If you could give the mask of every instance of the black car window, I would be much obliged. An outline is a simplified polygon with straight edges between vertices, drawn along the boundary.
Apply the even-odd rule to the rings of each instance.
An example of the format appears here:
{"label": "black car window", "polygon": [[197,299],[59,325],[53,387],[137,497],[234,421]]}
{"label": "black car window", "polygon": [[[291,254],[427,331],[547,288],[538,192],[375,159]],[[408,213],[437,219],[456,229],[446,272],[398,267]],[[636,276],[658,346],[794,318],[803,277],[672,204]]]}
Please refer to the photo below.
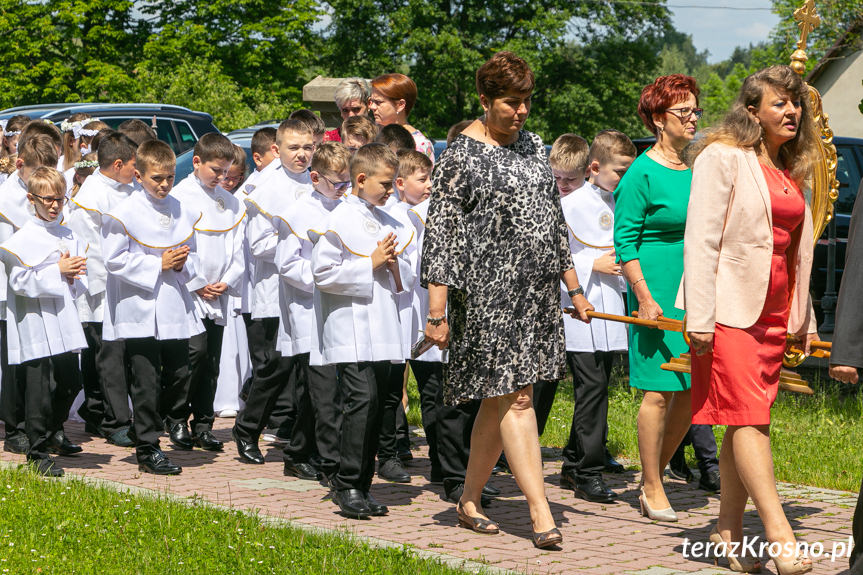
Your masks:
{"label": "black car window", "polygon": [[854,150],[852,147],[839,145],[837,148],[838,159],[836,176],[839,183],[839,196],[835,204],[835,209],[837,213],[851,214],[856,196],[858,183],[861,177],[860,169],[854,156]]}
{"label": "black car window", "polygon": [[174,122],[179,139],[175,149],[178,154],[194,147],[197,140],[197,138],[188,123],[176,119]]}

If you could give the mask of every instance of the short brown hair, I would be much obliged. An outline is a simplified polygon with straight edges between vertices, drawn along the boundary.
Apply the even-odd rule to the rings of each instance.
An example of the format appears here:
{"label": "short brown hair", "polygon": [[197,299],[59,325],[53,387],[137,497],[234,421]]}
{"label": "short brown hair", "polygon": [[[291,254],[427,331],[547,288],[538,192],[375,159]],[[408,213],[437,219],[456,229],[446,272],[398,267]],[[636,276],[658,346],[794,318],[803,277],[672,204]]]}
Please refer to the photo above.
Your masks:
{"label": "short brown hair", "polygon": [[343,140],[348,135],[364,140],[366,144],[374,141],[378,133],[378,127],[373,121],[366,116],[351,116],[342,122],[341,131],[341,136]]}
{"label": "short brown hair", "polygon": [[311,170],[320,173],[326,172],[336,174],[343,172],[349,168],[351,157],[350,151],[340,142],[327,141],[321,144],[316,150],[312,158],[311,165]]}
{"label": "short brown hair", "polygon": [[448,148],[459,134],[460,135],[469,125],[473,123],[473,120],[463,120],[458,122],[450,127],[447,133],[446,140],[446,144]]}
{"label": "short brown hair", "polygon": [[399,161],[397,157],[388,146],[378,143],[371,143],[363,146],[355,153],[350,162],[350,172],[352,185],[356,187],[357,177],[360,173],[368,175],[374,174],[386,168],[397,170],[399,165]]}
{"label": "short brown hair", "polygon": [[252,136],[250,148],[252,153],[262,155],[266,154],[267,152],[276,141],[277,129],[270,127],[264,127],[257,130]]}
{"label": "short brown hair", "polygon": [[694,77],[681,74],[673,74],[659,77],[652,83],[643,88],[638,105],[637,111],[644,124],[652,134],[658,135],[658,129],[653,119],[653,114],[662,114],[670,107],[677,103],[687,99],[690,93],[694,95],[697,106],[700,90]]}
{"label": "short brown hair", "polygon": [[298,120],[307,124],[313,135],[317,137],[324,135],[326,132],[326,125],[319,115],[308,109],[301,109],[293,111],[289,116],[289,120]]}
{"label": "short brown hair", "polygon": [[135,158],[136,152],[137,144],[127,136],[117,131],[109,130],[99,131],[97,135],[100,139],[97,153],[100,169],[106,169],[116,161],[119,160],[125,163]]}
{"label": "short brown hair", "polygon": [[126,135],[137,144],[140,145],[147,141],[158,139],[156,133],[152,127],[141,120],[137,119],[130,119],[123,122],[118,126],[117,130]]}
{"label": "short brown hair", "polygon": [[491,99],[499,98],[508,92],[513,91],[520,94],[532,92],[535,86],[535,76],[526,61],[509,51],[502,51],[495,54],[476,71],[476,87],[479,94]]}
{"label": "short brown hair", "polygon": [[54,123],[43,119],[35,119],[27,123],[24,127],[18,141],[19,148],[29,138],[39,135],[43,135],[51,139],[58,153],[62,148],[62,136],[60,131]]}
{"label": "short brown hair", "polygon": [[279,125],[276,135],[276,142],[279,146],[285,135],[290,132],[291,133],[314,136],[314,131],[308,124],[308,123],[299,119],[289,119],[285,120]]}
{"label": "short brown hair", "polygon": [[235,154],[234,145],[227,137],[220,133],[214,132],[210,132],[202,136],[196,143],[194,147],[193,155],[199,158],[202,163],[214,160],[225,160],[233,162]]}
{"label": "short brown hair", "polygon": [[247,155],[244,149],[236,144],[232,144],[233,146],[233,151],[232,166],[237,165],[241,165],[243,168],[243,172],[245,176],[247,164]]}
{"label": "short brown hair", "polygon": [[65,196],[66,192],[66,180],[62,173],[52,166],[40,166],[33,171],[28,180],[27,185],[28,194],[33,194],[41,196],[49,196],[46,192],[50,192],[57,196]]}
{"label": "short brown hair", "polygon": [[404,74],[396,73],[391,73],[378,76],[371,81],[372,89],[379,92],[389,99],[396,100],[404,99],[405,103],[405,116],[409,115],[416,102],[418,95],[417,87],[413,80]]}
{"label": "short brown hair", "polygon": [[23,160],[23,165],[30,168],[34,168],[44,166],[55,168],[58,162],[58,157],[57,148],[54,141],[50,136],[39,133],[31,133],[28,138],[20,143],[18,149],[18,159]]}
{"label": "short brown hair", "polygon": [[136,161],[136,170],[142,174],[146,174],[152,169],[159,167],[169,167],[174,168],[176,164],[176,157],[172,149],[167,143],[157,140],[149,140],[139,146],[135,155]]}
{"label": "short brown hair", "polygon": [[587,169],[589,162],[588,158],[589,154],[589,145],[585,139],[573,133],[567,133],[558,137],[553,144],[549,156],[549,162],[552,168],[566,172],[573,172],[583,174]]}
{"label": "short brown hair", "polygon": [[637,150],[635,146],[625,134],[617,130],[607,129],[597,133],[590,147],[589,159],[591,162],[595,160],[601,164],[605,164],[614,160],[616,156],[622,156],[632,158],[637,157]]}
{"label": "short brown hair", "polygon": [[398,174],[402,177],[408,177],[418,171],[425,171],[431,173],[433,166],[431,159],[425,154],[416,150],[402,150],[397,153],[398,161]]}

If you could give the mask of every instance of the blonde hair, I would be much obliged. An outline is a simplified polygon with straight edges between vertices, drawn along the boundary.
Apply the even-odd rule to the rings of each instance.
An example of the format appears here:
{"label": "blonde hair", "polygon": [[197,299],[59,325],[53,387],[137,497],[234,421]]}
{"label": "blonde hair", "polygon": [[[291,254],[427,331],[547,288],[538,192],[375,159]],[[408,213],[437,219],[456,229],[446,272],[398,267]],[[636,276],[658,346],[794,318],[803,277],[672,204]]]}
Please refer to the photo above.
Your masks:
{"label": "blonde hair", "polygon": [[32,194],[42,196],[48,196],[48,192],[53,192],[54,195],[61,196],[65,196],[66,190],[66,182],[62,173],[52,166],[40,166],[33,171],[28,180],[27,185],[28,194]]}
{"label": "blonde hair", "polygon": [[816,157],[817,151],[816,147],[817,135],[812,117],[809,89],[800,77],[789,66],[777,65],[762,69],[752,74],[744,80],[737,98],[722,122],[714,128],[707,130],[701,139],[692,145],[689,156],[692,162],[709,145],[716,142],[743,148],[754,148],[762,146],[763,129],[748,110],[750,106],[759,108],[767,86],[800,102],[801,108],[801,117],[795,137],[781,145],[779,151],[780,158],[797,184],[803,186],[811,171],[811,166]]}
{"label": "blonde hair", "polygon": [[397,153],[398,161],[398,175],[404,178],[408,177],[418,171],[425,171],[431,174],[433,164],[430,158],[425,154],[416,150],[402,150]]}
{"label": "blonde hair", "polygon": [[585,139],[573,133],[567,133],[558,137],[553,144],[549,156],[549,162],[552,168],[561,171],[575,173],[584,173],[588,166],[589,161],[588,159],[590,147]]}
{"label": "blonde hair", "polygon": [[336,142],[329,141],[321,144],[316,150],[312,158],[310,170],[320,173],[325,173],[339,174],[349,168],[351,157],[350,151],[340,142]]}
{"label": "blonde hair", "polygon": [[155,168],[168,167],[174,168],[176,164],[176,157],[173,151],[169,145],[159,140],[150,140],[141,144],[137,149],[135,155],[136,168],[139,173],[143,175]]}
{"label": "blonde hair", "polygon": [[[62,154],[64,159],[63,168],[65,170],[72,168],[74,163],[80,160],[81,156],[79,143],[79,139],[75,137],[74,130],[69,127],[62,135]],[[89,119],[90,115],[86,113],[75,113],[66,118],[69,124],[80,122],[82,127],[85,121]]]}
{"label": "blonde hair", "polygon": [[596,160],[601,164],[605,164],[614,160],[616,156],[623,156],[635,159],[637,155],[637,150],[635,146],[625,134],[617,130],[607,129],[599,132],[595,137],[590,147],[589,156],[589,162]]}

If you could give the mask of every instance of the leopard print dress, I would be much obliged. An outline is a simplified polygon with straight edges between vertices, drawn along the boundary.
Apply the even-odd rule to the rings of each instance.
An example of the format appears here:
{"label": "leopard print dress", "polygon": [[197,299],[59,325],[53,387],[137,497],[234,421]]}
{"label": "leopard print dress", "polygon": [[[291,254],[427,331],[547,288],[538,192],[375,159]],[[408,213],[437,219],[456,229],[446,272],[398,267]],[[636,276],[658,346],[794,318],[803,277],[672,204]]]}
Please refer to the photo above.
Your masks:
{"label": "leopard print dress", "polygon": [[435,170],[423,246],[421,282],[448,285],[449,362],[445,368],[444,399],[449,404],[504,395],[541,380],[561,379],[565,372],[565,343],[560,302],[560,274],[572,267],[566,228],[558,195],[541,137],[522,130],[513,145],[495,147],[461,134],[442,155]]}

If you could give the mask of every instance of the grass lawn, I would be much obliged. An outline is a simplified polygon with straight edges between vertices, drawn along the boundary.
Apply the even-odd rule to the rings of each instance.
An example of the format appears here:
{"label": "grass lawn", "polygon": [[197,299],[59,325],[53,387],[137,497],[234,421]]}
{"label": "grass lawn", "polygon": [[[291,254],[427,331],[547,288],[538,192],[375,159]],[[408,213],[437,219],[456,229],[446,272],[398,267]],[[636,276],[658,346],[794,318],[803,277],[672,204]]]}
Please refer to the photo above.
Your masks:
{"label": "grass lawn", "polygon": [[351,537],[315,534],[265,523],[252,515],[218,509],[195,502],[189,505],[170,500],[133,495],[88,485],[79,480],[44,480],[23,469],[0,468],[0,572],[18,575],[41,573],[104,575],[163,575],[197,573],[266,574],[292,575],[337,573],[454,575],[460,572],[433,561],[419,559],[406,550],[373,548]]}
{"label": "grass lawn", "polygon": [[[863,434],[863,397],[860,386],[852,387],[830,381],[820,382],[817,372],[803,374],[815,391],[813,396],[780,391],[772,410],[771,437],[777,479],[784,482],[857,492],[863,475],[863,460],[860,456],[859,441]],[[624,384],[622,368],[615,367],[609,391],[608,444],[611,453],[627,458],[637,466],[639,462],[637,441],[636,420],[642,393]],[[560,382],[554,405],[541,440],[542,446],[563,447],[568,439],[573,407],[571,379]],[[411,402],[409,420],[412,425],[421,425],[416,385],[411,377],[408,390]],[[725,428],[715,425],[714,432],[720,447]],[[690,466],[696,466],[691,447],[686,447]]]}

